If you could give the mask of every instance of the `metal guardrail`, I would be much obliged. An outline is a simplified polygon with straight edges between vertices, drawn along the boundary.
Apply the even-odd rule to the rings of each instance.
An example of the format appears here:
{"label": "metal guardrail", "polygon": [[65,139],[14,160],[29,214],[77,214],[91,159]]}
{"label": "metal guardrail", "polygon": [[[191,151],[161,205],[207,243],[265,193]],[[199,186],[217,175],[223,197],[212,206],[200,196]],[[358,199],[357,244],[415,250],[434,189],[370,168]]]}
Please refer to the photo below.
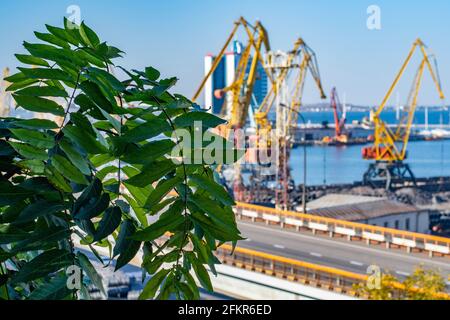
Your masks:
{"label": "metal guardrail", "polygon": [[[355,287],[357,284],[363,284],[367,282],[368,276],[343,270],[310,263],[297,260],[237,247],[233,250],[232,246],[228,245],[223,245],[218,248],[217,255],[221,262],[225,264],[255,272],[261,273],[294,282],[352,296],[363,298],[369,298],[360,294]],[[405,290],[405,286],[398,282],[392,282],[388,285],[392,288],[392,296],[396,298],[401,290]],[[437,299],[450,300],[450,295],[446,293],[436,293],[433,298]],[[422,291],[418,288],[411,288],[410,291]]]}
{"label": "metal guardrail", "polygon": [[217,255],[220,261],[225,264],[255,272],[261,273],[294,282],[323,289],[353,296],[357,296],[354,285],[367,281],[368,276],[350,272],[334,268],[314,264],[297,260],[273,255],[238,247],[232,252],[232,247],[228,245],[223,245],[218,248]]}
{"label": "metal guardrail", "polygon": [[308,214],[279,210],[272,208],[239,202],[234,209],[238,218],[249,218],[253,221],[263,221],[269,224],[277,224],[284,228],[305,228],[310,230],[314,233],[318,232],[328,232],[331,238],[337,235],[342,236],[346,236],[349,240],[358,239],[366,240],[367,244],[378,243],[376,244],[384,243],[388,249],[394,246],[406,248],[409,253],[413,250],[427,251],[431,257],[438,254],[450,257],[450,239],[436,236],[370,225],[323,217]]}

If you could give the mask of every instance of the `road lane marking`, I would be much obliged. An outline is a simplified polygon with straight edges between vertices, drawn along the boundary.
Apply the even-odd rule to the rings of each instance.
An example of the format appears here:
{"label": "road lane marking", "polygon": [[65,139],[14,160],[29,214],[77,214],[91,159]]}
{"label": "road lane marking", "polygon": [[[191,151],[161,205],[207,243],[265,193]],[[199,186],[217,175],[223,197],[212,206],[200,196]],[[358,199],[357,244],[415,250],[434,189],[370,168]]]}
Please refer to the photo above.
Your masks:
{"label": "road lane marking", "polygon": [[410,276],[410,273],[402,271],[396,271],[397,274],[405,276]]}
{"label": "road lane marking", "polygon": [[350,261],[350,264],[358,266],[363,266],[364,264],[360,262],[356,261]]}
{"label": "road lane marking", "polygon": [[317,257],[322,257],[322,254],[313,252],[311,252],[310,255]]}
{"label": "road lane marking", "polygon": [[275,244],[274,247],[280,249],[284,249],[286,248],[282,245]]}
{"label": "road lane marking", "polygon": [[243,241],[250,242],[253,240],[249,238],[247,238]]}

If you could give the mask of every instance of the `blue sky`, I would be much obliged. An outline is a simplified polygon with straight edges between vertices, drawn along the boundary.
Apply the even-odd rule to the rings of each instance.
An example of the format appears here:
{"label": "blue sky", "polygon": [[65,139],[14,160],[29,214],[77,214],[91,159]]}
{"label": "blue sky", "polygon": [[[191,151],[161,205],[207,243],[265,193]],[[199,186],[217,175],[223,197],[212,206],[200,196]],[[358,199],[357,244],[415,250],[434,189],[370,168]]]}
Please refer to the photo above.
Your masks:
{"label": "blue sky", "polygon": [[[21,44],[23,40],[33,40],[32,30],[45,30],[44,23],[60,25],[69,5],[78,5],[81,10],[82,19],[98,33],[102,39],[124,50],[127,54],[121,65],[141,69],[149,64],[161,70],[164,76],[177,76],[180,80],[175,90],[191,98],[203,75],[203,57],[206,53],[218,51],[232,28],[233,22],[241,15],[250,21],[261,20],[269,32],[272,49],[289,50],[300,35],[316,51],[325,88],[329,92],[332,86],[336,86],[341,94],[346,93],[347,101],[358,104],[373,105],[380,103],[415,38],[420,37],[431,47],[438,58],[444,91],[450,97],[450,42],[447,36],[450,32],[450,0],[411,1],[401,0],[349,0],[343,1],[321,0],[310,1],[302,0],[172,0],[168,1],[144,0],[125,1],[105,0],[88,1],[84,0],[16,0],[12,1],[0,1],[2,16],[0,20],[0,66],[17,67],[13,54],[22,51]],[[367,7],[373,3],[381,8],[382,29],[378,31],[367,30]],[[427,75],[420,100],[421,104],[436,104],[440,101]],[[399,90],[402,100],[406,99],[412,79],[412,73],[407,73],[400,86]],[[305,102],[316,102],[320,99],[310,83],[305,89]],[[418,61],[414,59],[410,69],[415,71]]]}

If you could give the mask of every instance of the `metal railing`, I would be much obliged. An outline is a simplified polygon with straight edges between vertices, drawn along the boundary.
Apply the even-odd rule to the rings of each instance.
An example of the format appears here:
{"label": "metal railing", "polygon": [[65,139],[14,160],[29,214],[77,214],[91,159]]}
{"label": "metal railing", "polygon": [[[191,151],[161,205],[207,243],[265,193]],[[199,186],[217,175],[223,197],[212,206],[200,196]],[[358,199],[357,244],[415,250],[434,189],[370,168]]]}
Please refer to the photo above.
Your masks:
{"label": "metal railing", "polygon": [[273,208],[238,202],[234,209],[237,216],[242,219],[249,218],[255,221],[263,221],[269,224],[277,224],[284,228],[305,228],[310,230],[314,233],[318,231],[323,232],[327,232],[332,237],[337,236],[345,236],[350,240],[357,239],[364,240],[369,244],[375,243],[377,244],[384,243],[388,249],[394,246],[406,248],[409,253],[413,250],[427,251],[431,257],[438,254],[450,257],[450,239],[442,237],[412,232],[352,222],[336,219],[289,211],[278,210]]}
{"label": "metal railing", "polygon": [[298,283],[353,296],[357,296],[354,285],[367,281],[368,276],[350,272],[330,267],[323,266],[301,261],[238,247],[232,252],[232,247],[228,245],[223,245],[218,248],[217,255],[220,261],[225,264],[255,272],[261,273]]}
{"label": "metal railing", "polygon": [[[217,251],[217,255],[222,263],[235,267],[272,276],[294,282],[356,297],[365,298],[369,298],[366,296],[361,296],[361,292],[356,289],[356,285],[365,285],[369,276],[339,269],[306,262],[265,253],[249,249],[237,247],[233,250],[232,246],[228,245],[221,245]],[[400,292],[406,289],[402,283],[396,282],[392,282],[388,284],[392,289],[392,295],[394,298],[399,296]],[[437,299],[450,300],[450,295],[446,293],[434,293],[432,299]],[[415,292],[423,290],[418,288],[408,289]]]}

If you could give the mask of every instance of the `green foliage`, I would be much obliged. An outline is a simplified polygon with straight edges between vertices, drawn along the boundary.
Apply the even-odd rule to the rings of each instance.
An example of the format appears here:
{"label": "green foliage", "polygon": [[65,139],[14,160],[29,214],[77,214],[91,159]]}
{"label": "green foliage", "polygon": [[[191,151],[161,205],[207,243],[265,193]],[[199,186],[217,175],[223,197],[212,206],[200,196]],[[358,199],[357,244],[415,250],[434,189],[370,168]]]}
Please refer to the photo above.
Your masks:
{"label": "green foliage", "polygon": [[[169,92],[176,82],[177,78],[161,79],[159,71],[151,67],[129,71],[116,66],[115,59],[120,58],[122,51],[101,41],[94,31],[83,23],[75,28],[66,19],[63,28],[47,26],[47,33],[36,32],[37,43],[23,42],[27,53],[15,55],[24,66],[6,80],[12,84],[8,88],[20,108],[53,116],[53,120],[0,118],[0,299],[63,299],[84,297],[86,290],[70,290],[66,284],[70,275],[66,269],[76,265],[104,293],[102,280],[89,260],[77,247],[90,251],[103,263],[99,248],[109,248],[111,257],[116,259],[116,270],[142,257],[142,269],[152,277],[139,298],[144,299],[176,297],[182,299],[199,299],[198,282],[207,290],[213,290],[205,264],[214,272],[214,264],[218,262],[213,253],[219,243],[241,240],[231,207],[235,203],[220,183],[215,182],[212,169],[204,163],[193,165],[173,158],[172,150],[182,144],[175,130],[182,128],[192,135],[197,121],[206,130],[224,124],[223,120],[202,110],[186,98]],[[123,72],[124,81],[119,80],[111,70]],[[188,153],[193,154],[199,150],[190,149]]]}
{"label": "green foliage", "polygon": [[379,288],[370,288],[365,284],[360,284],[354,286],[358,294],[371,300],[450,300],[450,296],[445,293],[446,283],[439,271],[425,269],[422,265],[414,269],[414,272],[401,282],[394,275],[387,273],[382,275]]}

